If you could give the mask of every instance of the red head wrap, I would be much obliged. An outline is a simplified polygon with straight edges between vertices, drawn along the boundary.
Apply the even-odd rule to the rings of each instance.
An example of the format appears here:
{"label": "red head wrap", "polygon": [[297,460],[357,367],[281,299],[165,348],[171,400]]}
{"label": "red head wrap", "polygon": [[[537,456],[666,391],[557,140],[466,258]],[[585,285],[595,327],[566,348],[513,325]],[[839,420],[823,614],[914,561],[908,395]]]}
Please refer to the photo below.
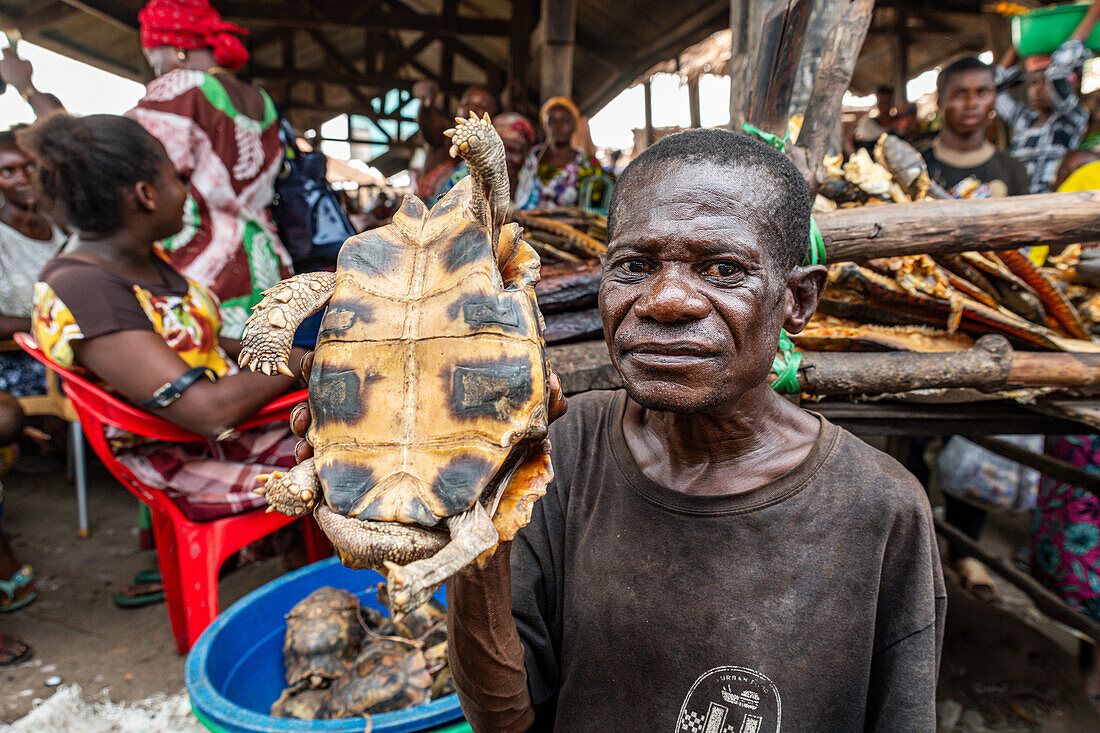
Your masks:
{"label": "red head wrap", "polygon": [[237,35],[246,34],[247,30],[223,20],[220,14],[209,4],[209,0],[149,0],[138,15],[141,31],[141,43],[144,48],[154,48],[162,46],[173,46],[185,50],[210,47],[218,64],[234,70],[239,68],[249,60],[249,54]]}

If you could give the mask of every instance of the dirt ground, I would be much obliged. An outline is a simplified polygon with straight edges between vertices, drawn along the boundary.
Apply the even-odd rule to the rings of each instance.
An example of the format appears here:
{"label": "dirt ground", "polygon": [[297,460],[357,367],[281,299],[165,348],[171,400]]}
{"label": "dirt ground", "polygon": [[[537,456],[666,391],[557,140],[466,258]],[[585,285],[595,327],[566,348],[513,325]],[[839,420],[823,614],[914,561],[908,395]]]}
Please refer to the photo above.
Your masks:
{"label": "dirt ground", "polygon": [[[111,595],[139,571],[155,564],[154,553],[137,548],[137,502],[92,458],[89,463],[91,539],[77,538],[75,497],[60,464],[40,459],[23,460],[3,479],[6,494],[4,526],[22,560],[35,566],[41,597],[26,609],[0,616],[0,630],[21,637],[36,648],[35,659],[16,667],[0,670],[0,722],[10,722],[25,714],[37,699],[53,694],[45,679],[58,675],[64,684],[79,684],[88,698],[107,688],[112,701],[143,699],[157,692],[175,692],[183,689],[184,658],[176,655],[164,605],[122,611],[111,604]],[[1100,731],[1100,722],[1084,700],[1075,660],[1076,640],[1063,629],[1041,617],[1024,597],[1007,587],[997,605],[983,603],[963,592],[949,575],[950,593],[946,641],[939,688],[941,731]],[[284,572],[278,557],[240,568],[222,578],[220,593],[222,608]],[[1006,550],[1021,539],[1024,523],[1001,520],[992,533]]]}

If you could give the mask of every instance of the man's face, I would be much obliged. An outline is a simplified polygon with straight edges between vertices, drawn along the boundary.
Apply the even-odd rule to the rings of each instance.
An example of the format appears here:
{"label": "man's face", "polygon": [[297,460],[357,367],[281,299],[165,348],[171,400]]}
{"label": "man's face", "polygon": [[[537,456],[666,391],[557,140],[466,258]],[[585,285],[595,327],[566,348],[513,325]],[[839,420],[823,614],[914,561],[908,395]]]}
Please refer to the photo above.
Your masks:
{"label": "man's face", "polygon": [[479,119],[487,113],[492,117],[498,113],[498,106],[494,97],[488,90],[478,87],[468,89],[460,101],[458,116],[466,118],[472,111]]}
{"label": "man's face", "polygon": [[953,74],[949,77],[939,99],[939,103],[944,117],[944,124],[955,133],[962,135],[971,134],[984,128],[988,122],[995,102],[996,90],[992,72],[984,69],[972,69]]}
{"label": "man's face", "polygon": [[709,412],[765,382],[774,356],[780,330],[788,316],[787,278],[777,272],[769,250],[777,229],[762,212],[758,176],[702,164],[671,165],[629,185],[618,202],[615,225],[604,262],[599,301],[605,338],[631,398],[647,409],[685,413]]}
{"label": "man's face", "polygon": [[1046,84],[1044,71],[1034,71],[1028,73],[1026,77],[1026,88],[1028,103],[1031,108],[1039,112],[1049,112],[1051,109],[1049,94]]}
{"label": "man's face", "polygon": [[38,201],[33,184],[34,164],[21,150],[12,146],[0,147],[0,196],[9,204],[22,209],[33,209]]}

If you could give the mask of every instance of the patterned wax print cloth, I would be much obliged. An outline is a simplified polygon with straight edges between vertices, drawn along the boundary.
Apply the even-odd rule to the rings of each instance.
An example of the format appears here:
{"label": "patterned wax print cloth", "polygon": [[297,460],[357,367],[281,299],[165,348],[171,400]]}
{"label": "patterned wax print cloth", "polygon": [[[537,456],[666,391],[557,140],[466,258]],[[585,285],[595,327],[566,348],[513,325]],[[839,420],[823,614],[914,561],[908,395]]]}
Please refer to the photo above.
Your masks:
{"label": "patterned wax print cloth", "polygon": [[[220,376],[236,373],[237,366],[218,345],[220,318],[216,299],[202,286],[175,273],[166,262],[161,264],[167,285],[158,289],[127,282],[93,265],[61,257],[43,272],[44,281],[36,284],[36,307],[32,323],[34,336],[45,353],[63,367],[81,369],[74,361],[73,342],[120,330],[150,329],[162,336],[168,345],[191,367],[208,366]],[[257,486],[257,475],[295,466],[294,447],[297,441],[284,422],[240,432],[225,441],[204,440],[186,443],[147,441],[113,429],[108,436],[117,459],[145,483],[172,496],[186,516],[195,521],[204,521],[264,506],[266,500],[250,492]],[[82,315],[88,320],[104,299],[113,301],[108,322],[100,315],[101,322],[81,322]],[[75,279],[89,283],[87,300],[70,286]]]}
{"label": "patterned wax print cloth", "polygon": [[222,335],[240,339],[246,319],[264,290],[291,274],[291,258],[276,233],[267,211],[274,195],[273,185],[283,163],[283,147],[279,139],[276,106],[264,91],[264,119],[254,120],[237,110],[217,77],[200,71],[179,69],[162,75],[148,85],[146,95],[129,114],[162,142],[178,171],[190,176],[190,195],[186,204],[183,230],[158,245],[175,268],[190,279],[209,288],[220,299],[223,323]]}
{"label": "patterned wax print cloth", "polygon": [[531,151],[518,176],[515,200],[515,207],[522,210],[541,208],[573,207],[579,205],[579,192],[586,180],[592,177],[602,175],[604,171],[596,158],[578,150],[573,160],[561,167],[554,167],[541,163],[539,159],[544,149],[544,145],[536,145]]}
{"label": "patterned wax print cloth", "polygon": [[[1100,621],[1100,498],[1081,489],[1044,476],[1040,483],[1037,507],[1033,517],[1030,551],[1033,575],[1072,606],[1093,619]],[[1100,435],[1072,435],[1047,438],[1046,454],[1094,474],[1100,473]]]}
{"label": "patterned wax print cloth", "polygon": [[1031,178],[1029,194],[1050,192],[1056,176],[1058,165],[1067,152],[1076,148],[1086,133],[1090,115],[1077,96],[1071,76],[1092,56],[1082,42],[1070,40],[1059,47],[1052,56],[1050,64],[1044,71],[1052,112],[1044,123],[1038,125],[1039,113],[1013,97],[1006,89],[1020,77],[1019,66],[1008,69],[995,67],[997,90],[995,109],[1011,132],[1010,155],[1024,164]]}

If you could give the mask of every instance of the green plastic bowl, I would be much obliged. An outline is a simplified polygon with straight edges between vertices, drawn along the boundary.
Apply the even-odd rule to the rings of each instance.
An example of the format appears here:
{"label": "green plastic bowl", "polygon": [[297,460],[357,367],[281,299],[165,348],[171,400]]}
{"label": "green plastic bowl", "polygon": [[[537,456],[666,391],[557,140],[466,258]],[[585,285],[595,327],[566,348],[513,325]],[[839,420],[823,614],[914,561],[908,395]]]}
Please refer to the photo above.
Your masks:
{"label": "green plastic bowl", "polygon": [[[1011,21],[1012,41],[1020,57],[1051,54],[1070,37],[1085,15],[1090,4],[1088,2],[1046,7],[1013,17]],[[1086,40],[1086,46],[1094,51],[1100,51],[1100,22]]]}

